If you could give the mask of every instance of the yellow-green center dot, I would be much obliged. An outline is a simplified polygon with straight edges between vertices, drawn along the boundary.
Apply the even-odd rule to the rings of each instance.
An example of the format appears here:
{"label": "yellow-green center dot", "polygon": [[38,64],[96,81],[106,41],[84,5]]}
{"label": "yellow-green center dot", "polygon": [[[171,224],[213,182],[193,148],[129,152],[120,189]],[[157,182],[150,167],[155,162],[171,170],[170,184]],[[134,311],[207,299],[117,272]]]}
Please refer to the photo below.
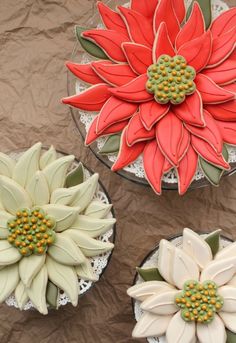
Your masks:
{"label": "yellow-green center dot", "polygon": [[218,294],[218,288],[216,284],[212,281],[207,281],[202,284],[196,281],[189,280],[185,283],[183,292],[179,294],[175,297],[175,303],[181,310],[181,315],[183,320],[187,322],[196,322],[204,324],[209,324],[214,320],[215,314],[221,310],[223,306],[224,302],[223,298]]}
{"label": "yellow-green center dot", "polygon": [[37,207],[32,209],[21,209],[16,213],[15,217],[8,221],[7,225],[9,230],[8,241],[11,244],[24,256],[29,256],[33,254],[40,255],[45,254],[49,246],[53,244],[55,240],[55,220],[47,215],[42,209]]}
{"label": "yellow-green center dot", "polygon": [[196,89],[196,85],[193,81],[197,75],[193,67],[188,66],[184,57],[180,56],[171,57],[167,55],[161,55],[156,64],[152,65],[148,69],[148,80],[146,86],[147,91],[152,94],[154,94],[155,99],[158,103],[163,104],[170,102],[175,105],[182,103],[185,99],[187,95],[190,95],[194,93]]}

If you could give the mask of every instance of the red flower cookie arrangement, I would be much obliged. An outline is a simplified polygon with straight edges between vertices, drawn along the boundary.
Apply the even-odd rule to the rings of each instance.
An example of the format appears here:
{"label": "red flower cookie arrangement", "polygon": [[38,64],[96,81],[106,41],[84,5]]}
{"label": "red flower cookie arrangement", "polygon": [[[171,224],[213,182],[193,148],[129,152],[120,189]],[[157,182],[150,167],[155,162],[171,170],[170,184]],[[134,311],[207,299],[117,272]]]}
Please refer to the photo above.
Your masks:
{"label": "red flower cookie arrangement", "polygon": [[88,64],[66,63],[69,70],[78,78],[91,86],[81,93],[63,99],[63,103],[86,111],[97,112],[87,134],[85,145],[90,145],[100,137],[120,134],[118,157],[111,169],[117,171],[129,165],[142,155],[146,178],[156,193],[161,195],[163,175],[174,168],[178,177],[179,193],[184,194],[192,182],[199,166],[211,184],[218,185],[221,177],[225,171],[230,169],[227,145],[236,145],[236,50],[236,8],[229,9],[212,22],[211,16],[210,1],[194,1],[188,10],[183,0],[132,0],[129,7],[118,6],[115,12],[101,2],[97,4],[104,27],[88,30],[77,27],[77,36],[83,48],[97,59]]}

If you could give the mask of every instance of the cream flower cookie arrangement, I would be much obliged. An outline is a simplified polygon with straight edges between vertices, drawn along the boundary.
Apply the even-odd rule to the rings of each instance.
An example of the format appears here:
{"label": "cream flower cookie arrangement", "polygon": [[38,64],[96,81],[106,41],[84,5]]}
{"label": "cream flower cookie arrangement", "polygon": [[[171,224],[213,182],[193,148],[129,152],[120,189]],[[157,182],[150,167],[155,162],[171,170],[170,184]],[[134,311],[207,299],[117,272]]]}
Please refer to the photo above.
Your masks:
{"label": "cream flower cookie arrangement", "polygon": [[13,293],[18,306],[21,310],[29,300],[40,313],[47,314],[49,305],[55,308],[59,306],[58,300],[60,291],[64,291],[74,306],[78,303],[79,291],[79,279],[96,281],[97,277],[94,273],[90,258],[113,250],[113,244],[96,239],[114,227],[115,220],[112,216],[108,217],[112,206],[94,198],[98,187],[98,173],[84,180],[84,170],[81,163],[69,173],[69,169],[74,161],[74,155],[57,158],[57,154],[53,146],[45,152],[42,151],[41,143],[37,143],[19,157],[17,161],[0,152],[0,302],[4,302]]}
{"label": "cream flower cookie arrangement", "polygon": [[145,269],[137,269],[144,282],[138,282],[128,290],[128,295],[135,299],[135,305],[141,312],[141,316],[136,314],[137,322],[133,332],[133,338],[148,338],[150,342],[185,343],[226,343],[232,343],[236,341],[236,241],[220,249],[220,235],[218,231],[213,233],[206,237],[200,235],[189,229],[184,229],[182,246],[178,247],[170,241],[162,240],[159,246],[159,254],[157,260],[157,268]]}

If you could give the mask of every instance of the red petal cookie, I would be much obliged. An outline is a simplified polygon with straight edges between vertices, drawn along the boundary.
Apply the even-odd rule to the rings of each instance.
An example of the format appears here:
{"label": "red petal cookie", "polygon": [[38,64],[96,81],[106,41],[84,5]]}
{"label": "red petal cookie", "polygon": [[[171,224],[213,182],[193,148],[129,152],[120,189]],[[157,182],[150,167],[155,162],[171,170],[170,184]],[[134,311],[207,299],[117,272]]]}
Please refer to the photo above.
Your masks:
{"label": "red petal cookie", "polygon": [[92,68],[90,63],[88,64],[79,64],[71,62],[67,62],[66,65],[69,70],[77,77],[81,80],[87,83],[91,84],[95,84],[102,83],[103,81],[94,71]]}
{"label": "red petal cookie", "polygon": [[186,123],[193,125],[200,126],[202,127],[206,125],[205,124],[203,113],[203,107],[201,98],[200,93],[196,91],[193,95],[187,96],[185,101],[182,104],[175,106],[172,107],[172,111],[182,120]]}
{"label": "red petal cookie", "polygon": [[214,105],[209,105],[205,106],[205,108],[215,119],[225,121],[236,121],[236,100],[233,100],[222,104]]}
{"label": "red petal cookie", "polygon": [[154,39],[154,36],[152,22],[141,14],[137,12],[127,8],[121,7],[123,6],[117,6],[120,11],[123,17],[126,24],[129,35],[132,41],[136,43],[144,45],[150,47],[152,47]]}
{"label": "red petal cookie", "polygon": [[122,86],[130,82],[138,76],[132,71],[132,70],[128,64],[107,64],[107,62],[102,63],[98,62],[93,62],[91,63],[92,67],[98,76],[108,83],[114,86]]}
{"label": "red petal cookie", "polygon": [[165,22],[167,27],[170,38],[172,43],[174,43],[177,35],[180,29],[179,21],[178,20],[172,4],[172,0],[168,0],[164,1],[160,1],[156,9],[154,17],[154,27],[156,32],[158,31],[159,27],[162,22]]}
{"label": "red petal cookie", "polygon": [[143,158],[144,168],[146,176],[147,179],[155,192],[160,195],[162,191],[161,186],[163,173],[164,173],[163,169],[165,161],[165,158],[161,152],[156,141],[157,140],[151,140],[153,141],[147,143],[145,149],[144,148]]}
{"label": "red petal cookie", "polygon": [[83,32],[82,36],[85,38],[94,42],[101,47],[110,59],[116,62],[126,62],[126,58],[121,47],[121,43],[129,41],[129,38],[125,35],[120,33],[113,30],[109,30],[93,29],[95,30],[90,30]]}
{"label": "red petal cookie", "polygon": [[138,113],[131,118],[127,127],[126,134],[126,138],[128,146],[132,146],[138,142],[153,139],[155,138],[155,129],[153,128],[152,130],[148,131],[145,129],[140,118],[140,114]]}
{"label": "red petal cookie", "polygon": [[170,37],[169,37],[166,24],[164,23],[165,22],[161,23],[155,38],[153,49],[153,62],[156,63],[158,59],[161,55],[166,54],[172,57],[176,55],[174,48],[170,40]]}
{"label": "red petal cookie", "polygon": [[107,29],[116,31],[126,35],[127,37],[128,35],[126,27],[126,26],[121,17],[120,14],[110,9],[110,8],[100,1],[97,4],[98,9],[103,22]]}
{"label": "red petal cookie", "polygon": [[152,56],[152,50],[146,46],[134,43],[124,43],[123,46],[122,46],[128,62],[133,71],[138,75],[146,73],[149,66],[153,63]]}
{"label": "red petal cookie", "polygon": [[216,122],[220,130],[222,137],[222,138],[224,142],[229,144],[236,145],[236,122],[230,122],[218,121]]}
{"label": "red petal cookie", "polygon": [[236,94],[236,83],[234,83],[232,84],[226,85],[222,87],[224,89],[233,93],[234,93],[235,96]]}
{"label": "red petal cookie", "polygon": [[178,19],[179,23],[182,23],[185,17],[186,11],[185,4],[184,0],[172,0],[172,5],[174,9],[176,15]]}
{"label": "red petal cookie", "polygon": [[179,190],[179,194],[182,195],[187,191],[195,175],[198,165],[198,155],[190,145],[188,150],[184,157],[181,161],[177,169],[178,177]]}
{"label": "red petal cookie", "polygon": [[165,161],[163,167],[163,172],[164,174],[167,173],[172,169],[173,169],[173,165],[165,158]]}
{"label": "red petal cookie", "polygon": [[145,1],[135,0],[131,0],[131,9],[136,11],[149,18],[151,17],[152,18],[156,8],[159,0],[151,0]]}
{"label": "red petal cookie", "polygon": [[103,107],[100,113],[98,118],[97,127],[96,131],[98,134],[102,132],[110,126],[116,123],[127,119],[133,116],[133,114],[137,111],[138,107],[136,104],[130,103],[125,102],[114,97],[111,97],[106,103]]}
{"label": "red petal cookie", "polygon": [[156,128],[156,135],[157,141],[162,152],[165,156],[173,165],[177,166],[179,161],[179,149],[182,137],[183,131],[183,125],[181,121],[176,117],[174,113],[170,112],[165,116],[157,123]]}
{"label": "red petal cookie", "polygon": [[142,102],[149,101],[153,99],[153,95],[148,93],[146,89],[146,85],[147,79],[148,81],[147,75],[141,75],[132,81],[128,84],[121,87],[110,89],[111,93],[115,96],[121,99],[126,101],[137,102]]}
{"label": "red petal cookie", "polygon": [[222,154],[223,143],[221,134],[216,122],[210,114],[206,111],[204,111],[204,116],[206,124],[206,127],[202,128],[198,128],[198,127],[185,124],[186,128],[194,135],[204,140],[210,144],[215,150],[218,154]]}
{"label": "red petal cookie", "polygon": [[180,142],[178,155],[179,157],[179,161],[181,161],[185,155],[188,150],[190,143],[190,135],[188,131],[183,127],[182,133],[182,137]]}
{"label": "red petal cookie", "polygon": [[176,49],[180,49],[181,46],[190,41],[204,34],[205,30],[205,24],[203,15],[199,5],[196,1],[193,6],[193,9],[190,17],[179,33],[176,39]]}
{"label": "red petal cookie", "polygon": [[139,109],[141,121],[147,130],[151,130],[151,129],[155,123],[168,113],[170,106],[168,105],[169,104],[165,105],[160,104],[155,101],[152,101],[141,104]]}
{"label": "red petal cookie", "polygon": [[201,95],[203,103],[206,104],[214,104],[226,102],[231,100],[234,99],[235,95],[225,89],[220,87],[215,83],[210,78],[203,74],[198,74],[195,80],[195,85],[196,83],[197,88]]}
{"label": "red petal cookie", "polygon": [[133,162],[140,156],[144,149],[146,144],[146,142],[140,142],[136,144],[131,147],[128,146],[126,140],[126,128],[123,132],[121,139],[121,144],[120,149],[117,160],[116,161],[113,165],[111,169],[115,171],[119,170],[127,166]]}
{"label": "red petal cookie", "polygon": [[111,96],[111,94],[109,90],[110,89],[108,85],[104,84],[100,84],[93,86],[77,95],[68,97],[63,99],[62,100],[63,103],[83,110],[90,111],[100,111],[103,106],[106,102]]}
{"label": "red petal cookie", "polygon": [[228,170],[230,168],[229,164],[225,161],[222,154],[220,155],[212,148],[210,144],[209,144],[205,141],[197,137],[192,135],[191,138],[191,142],[193,147],[198,154],[204,159],[212,164],[224,169]]}
{"label": "red petal cookie", "polygon": [[236,17],[236,8],[232,8],[227,11],[223,12],[220,16],[215,19],[212,24],[211,29],[212,34],[213,38],[220,36],[235,27]]}

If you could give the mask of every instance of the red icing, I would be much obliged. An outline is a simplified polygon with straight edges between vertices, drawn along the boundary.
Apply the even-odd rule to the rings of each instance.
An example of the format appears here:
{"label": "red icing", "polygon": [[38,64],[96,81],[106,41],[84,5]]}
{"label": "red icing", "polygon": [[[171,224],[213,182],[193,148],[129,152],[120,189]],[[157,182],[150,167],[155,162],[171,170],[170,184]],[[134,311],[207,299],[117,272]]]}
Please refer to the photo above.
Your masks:
{"label": "red icing", "polygon": [[88,111],[100,111],[103,106],[108,99],[109,99],[111,95],[109,90],[109,86],[105,84],[98,84],[77,95],[68,97],[61,100],[65,104],[67,104],[77,108]]}
{"label": "red icing", "polygon": [[191,138],[191,142],[193,147],[198,154],[204,159],[210,163],[219,167],[227,170],[230,168],[229,164],[225,161],[222,154],[218,154],[207,142],[197,137],[192,135]]}
{"label": "red icing", "polygon": [[118,122],[122,121],[131,117],[135,113],[138,108],[137,104],[127,103],[114,97],[110,97],[110,99],[106,102],[101,111],[98,119],[96,132],[99,133],[103,132],[106,129],[110,126]]}
{"label": "red icing", "polygon": [[144,149],[146,144],[145,142],[140,142],[136,144],[131,147],[128,146],[126,140],[126,129],[125,129],[122,134],[120,150],[116,161],[113,165],[111,169],[115,171],[119,170],[127,166],[133,162],[140,156]]}
{"label": "red icing", "polygon": [[202,35],[205,31],[205,24],[203,15],[199,5],[197,2],[195,2],[193,8],[191,15],[189,19],[185,25],[183,27],[179,33],[176,39],[176,49],[180,49],[181,46],[190,41]]}
{"label": "red icing", "polygon": [[97,4],[102,20],[107,29],[114,30],[123,34],[128,35],[126,28],[126,26],[121,17],[118,13],[110,9],[110,8],[100,1]]}
{"label": "red icing", "polygon": [[169,110],[170,105],[162,105],[153,100],[154,101],[147,102],[140,105],[140,110],[139,108],[140,113],[140,117],[144,126],[147,130],[150,130],[156,122],[162,118]]}
{"label": "red icing", "polygon": [[232,83],[234,84],[228,84],[230,85],[223,86],[223,90],[224,89],[231,92],[236,93],[236,83]]}
{"label": "red icing", "polygon": [[220,87],[215,83],[210,78],[203,74],[198,74],[195,80],[196,85],[198,90],[201,94],[202,99],[204,104],[213,104],[226,102],[233,99],[234,98],[234,94]]}
{"label": "red icing", "polygon": [[69,70],[77,77],[79,78],[83,81],[90,84],[97,84],[103,82],[103,81],[93,70],[91,66],[91,64],[79,64],[71,62],[67,62],[66,65]]}
{"label": "red icing", "polygon": [[180,142],[178,154],[179,158],[179,161],[181,161],[185,155],[189,147],[190,143],[190,135],[188,131],[183,127],[182,133],[182,137]]}
{"label": "red icing", "polygon": [[107,30],[95,29],[93,30],[89,30],[82,33],[83,37],[94,42],[101,47],[110,58],[110,59],[115,61],[116,62],[126,62],[126,58],[121,47],[121,43],[129,41],[129,38],[125,35],[120,33],[113,30]]}
{"label": "red icing", "polygon": [[138,112],[137,114],[132,117],[129,122],[128,127],[127,125],[126,136],[127,143],[130,147],[131,146],[140,141],[144,141],[152,139],[156,138],[155,137],[155,129],[153,128],[152,130],[148,131],[145,129],[140,118],[140,116]]}
{"label": "red icing", "polygon": [[179,22],[177,18],[176,14],[172,5],[172,0],[168,0],[164,1],[160,1],[158,6],[157,7],[154,17],[154,27],[156,31],[157,32],[161,23],[165,22],[167,27],[170,38],[172,43],[174,43],[180,28]]}
{"label": "red icing", "polygon": [[142,74],[146,73],[149,66],[153,63],[152,58],[152,50],[146,46],[134,43],[124,43],[123,45],[123,49],[125,53],[128,62],[133,71],[139,75]]}
{"label": "red icing", "polygon": [[185,4],[184,0],[172,0],[172,5],[174,9],[176,15],[178,19],[179,23],[182,23],[185,17],[186,13]]}
{"label": "red icing", "polygon": [[141,14],[137,12],[130,9],[125,8],[125,7],[120,6],[118,7],[126,23],[127,29],[129,33],[131,40],[135,42],[136,43],[144,45],[150,47],[152,47],[154,39],[154,36],[152,22]]}
{"label": "red icing", "polygon": [[96,116],[89,128],[89,129],[86,136],[85,143],[86,145],[90,145],[91,144],[99,138],[99,137],[114,134],[120,132],[127,126],[128,122],[129,121],[123,121],[110,126],[111,127],[109,127],[101,133],[99,134],[96,133],[97,122],[98,120],[98,116]]}
{"label": "red icing", "polygon": [[166,54],[172,57],[176,55],[175,51],[169,37],[166,24],[163,21],[160,26],[158,32],[157,32],[153,48],[153,61],[156,62],[161,55]]}
{"label": "red icing", "polygon": [[185,101],[181,104],[180,105],[172,106],[172,110],[180,119],[189,124],[204,127],[205,123],[203,115],[203,107],[201,98],[200,94],[196,91],[193,95],[187,96]]}
{"label": "red icing", "polygon": [[230,122],[218,121],[216,122],[218,126],[222,136],[222,138],[224,142],[229,144],[236,145],[236,122]]}
{"label": "red icing", "polygon": [[182,195],[187,191],[195,175],[198,165],[198,155],[190,145],[188,150],[186,154],[180,163],[177,170],[178,176],[179,190],[179,194]]}
{"label": "red icing", "polygon": [[218,17],[214,20],[211,27],[211,31],[214,38],[218,36],[220,36],[235,27],[236,23],[236,8],[233,8],[229,10],[224,12]]}
{"label": "red icing", "polygon": [[215,150],[218,154],[222,154],[223,143],[221,134],[216,122],[212,116],[206,111],[204,111],[204,116],[206,124],[206,127],[202,128],[198,128],[198,127],[185,124],[187,129],[194,135],[204,140],[210,144]]}
{"label": "red icing", "polygon": [[141,75],[126,85],[117,88],[111,89],[110,90],[113,95],[121,99],[126,101],[137,102],[142,102],[149,101],[153,99],[153,95],[149,94],[146,90],[147,75]]}
{"label": "red icing", "polygon": [[213,40],[212,50],[212,54],[210,59],[208,62],[208,67],[212,66],[216,66],[223,62],[232,53],[235,48],[236,40],[235,35],[236,37],[236,25],[235,28],[228,32],[218,37]]}
{"label": "red icing", "polygon": [[167,173],[172,169],[173,169],[173,166],[166,158],[163,166],[163,172],[164,174]]}
{"label": "red icing", "polygon": [[110,84],[114,86],[122,86],[130,82],[135,78],[138,76],[132,71],[132,70],[128,64],[107,64],[106,62],[102,63],[98,62],[92,62],[92,67],[98,76],[99,76],[105,81]]}
{"label": "red icing", "polygon": [[164,168],[165,158],[161,152],[156,141],[157,140],[152,140],[152,141],[146,144],[143,155],[144,170],[145,170],[146,177],[155,192],[160,195],[162,190],[161,187],[162,181],[162,177],[164,173]]}
{"label": "red icing", "polygon": [[216,105],[209,105],[205,106],[205,109],[209,112],[210,112],[213,117],[218,120],[229,121],[236,121],[236,100],[232,100],[232,101]]}
{"label": "red icing", "polygon": [[136,11],[149,18],[152,19],[154,13],[159,0],[141,0],[143,1],[137,0],[131,0],[131,9]]}
{"label": "red icing", "polygon": [[191,41],[182,46],[178,51],[178,54],[184,57],[189,65],[191,66],[198,72],[204,68],[207,64],[209,60],[211,54],[212,44],[212,37],[210,31],[208,31],[202,35],[194,40]]}
{"label": "red icing", "polygon": [[181,121],[176,117],[174,113],[170,112],[158,122],[156,126],[156,137],[160,148],[162,152],[165,156],[173,165],[177,166],[179,161],[179,149],[182,137],[183,131],[183,125]]}

